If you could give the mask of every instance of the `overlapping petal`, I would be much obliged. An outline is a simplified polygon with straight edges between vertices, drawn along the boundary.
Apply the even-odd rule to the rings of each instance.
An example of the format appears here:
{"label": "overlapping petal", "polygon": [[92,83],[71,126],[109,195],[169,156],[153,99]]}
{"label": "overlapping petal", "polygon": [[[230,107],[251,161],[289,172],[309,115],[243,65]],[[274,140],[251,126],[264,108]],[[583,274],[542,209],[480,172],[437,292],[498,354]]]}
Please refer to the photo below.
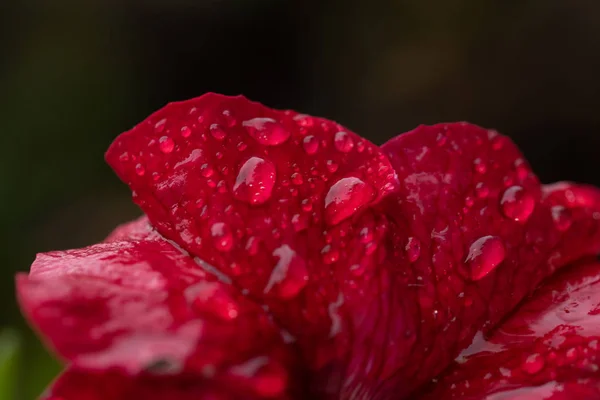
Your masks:
{"label": "overlapping petal", "polygon": [[[19,275],[17,282],[20,303],[29,320],[44,336],[52,347],[81,374],[88,376],[90,381],[117,382],[104,390],[114,390],[115,398],[152,398],[141,395],[151,389],[144,383],[167,375],[157,387],[156,398],[164,398],[169,388],[183,390],[173,377],[186,376],[189,381],[200,379],[222,385],[236,381],[246,382],[238,387],[249,398],[287,398],[293,384],[289,374],[299,377],[303,374],[296,359],[295,349],[285,343],[282,334],[262,308],[247,299],[230,285],[206,274],[191,257],[150,230],[146,222],[137,221],[119,228],[110,236],[111,240],[84,249],[40,254],[33,265],[29,276]],[[85,399],[87,395],[77,393],[79,387],[60,383],[58,391],[67,391],[66,398]],[[207,391],[212,385],[198,385],[197,393]],[[75,382],[70,371],[62,381]],[[100,396],[101,391],[89,389],[90,395]],[[140,222],[144,222],[145,230],[140,230]]]}

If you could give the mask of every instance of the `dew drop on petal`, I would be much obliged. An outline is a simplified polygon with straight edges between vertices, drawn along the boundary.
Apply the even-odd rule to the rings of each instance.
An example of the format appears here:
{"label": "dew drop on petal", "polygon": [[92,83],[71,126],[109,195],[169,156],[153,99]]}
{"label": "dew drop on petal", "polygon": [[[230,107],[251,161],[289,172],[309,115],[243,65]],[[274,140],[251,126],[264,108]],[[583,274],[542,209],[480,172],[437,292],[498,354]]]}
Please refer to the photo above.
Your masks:
{"label": "dew drop on petal", "polygon": [[329,244],[325,246],[324,246],[321,252],[323,260],[323,263],[328,265],[337,262],[339,258],[339,252],[334,248],[330,245]]}
{"label": "dew drop on petal", "polygon": [[145,173],[145,169],[142,164],[140,164],[138,163],[135,167],[135,171],[138,176],[143,176]]}
{"label": "dew drop on petal", "polygon": [[276,170],[273,163],[258,157],[251,157],[241,167],[233,187],[233,194],[236,199],[255,205],[263,204],[270,199],[276,180]]}
{"label": "dew drop on petal", "polygon": [[282,245],[273,251],[273,257],[278,258],[277,263],[273,269],[268,282],[264,290],[265,293],[274,292],[283,299],[289,299],[295,297],[304,287],[308,280],[308,273],[304,259],[297,254],[289,245]]}
{"label": "dew drop on petal", "polygon": [[512,186],[504,191],[500,201],[500,205],[502,212],[507,218],[515,220],[515,221],[524,222],[529,218],[533,211],[535,206],[535,198],[521,186]]}
{"label": "dew drop on petal", "polygon": [[221,222],[217,222],[212,225],[210,230],[213,241],[214,246],[220,251],[228,251],[232,249],[233,243],[233,236],[230,229],[225,223]]}
{"label": "dew drop on petal", "polygon": [[156,123],[154,127],[155,132],[157,133],[161,133],[165,130],[166,124],[166,119],[162,119]]}
{"label": "dew drop on petal", "polygon": [[255,118],[243,122],[243,125],[246,129],[249,135],[262,145],[273,146],[280,145],[289,139],[291,132],[276,121],[270,118]]}
{"label": "dew drop on petal", "polygon": [[566,207],[562,206],[553,206],[551,210],[553,220],[556,227],[559,231],[565,231],[570,228],[572,223],[572,219],[571,212]]}
{"label": "dew drop on petal", "polygon": [[183,138],[187,138],[191,135],[192,131],[188,126],[183,126],[181,129],[180,133]]}
{"label": "dew drop on petal", "polygon": [[159,140],[159,148],[163,153],[167,154],[172,152],[174,148],[175,145],[173,139],[167,136],[162,136]]}
{"label": "dew drop on petal", "polygon": [[340,131],[335,134],[334,139],[334,145],[337,150],[344,153],[350,152],[354,146],[354,142],[350,134],[344,131]]}
{"label": "dew drop on petal", "polygon": [[306,136],[303,140],[303,147],[305,151],[308,155],[312,155],[316,153],[318,151],[319,147],[319,141],[315,136],[309,135],[310,136]]}
{"label": "dew drop on petal", "polygon": [[210,133],[212,137],[219,141],[221,141],[226,137],[226,133],[225,131],[220,125],[216,124],[212,124],[209,129]]}
{"label": "dew drop on petal", "polygon": [[405,249],[407,257],[410,262],[414,262],[417,261],[420,256],[421,249],[421,245],[419,240],[417,238],[413,237],[409,237]]}
{"label": "dew drop on petal", "polygon": [[339,180],[331,186],[325,198],[325,220],[330,225],[335,225],[344,220],[352,216],[357,210],[371,202],[375,196],[375,190],[370,185],[355,177],[347,177]]}
{"label": "dew drop on petal", "polygon": [[505,259],[505,248],[501,239],[496,236],[485,236],[476,240],[470,247],[468,255],[465,261],[468,268],[468,274],[467,278],[475,281],[481,279],[487,275],[499,265]]}
{"label": "dew drop on petal", "polygon": [[540,372],[543,368],[545,363],[543,358],[540,354],[536,353],[528,356],[525,360],[522,366],[523,371],[527,373],[532,375]]}
{"label": "dew drop on petal", "polygon": [[213,315],[223,320],[234,320],[239,314],[239,308],[235,300],[222,288],[220,283],[214,282],[201,282],[186,289],[186,297],[192,298],[191,304],[193,309],[199,312],[209,312]]}

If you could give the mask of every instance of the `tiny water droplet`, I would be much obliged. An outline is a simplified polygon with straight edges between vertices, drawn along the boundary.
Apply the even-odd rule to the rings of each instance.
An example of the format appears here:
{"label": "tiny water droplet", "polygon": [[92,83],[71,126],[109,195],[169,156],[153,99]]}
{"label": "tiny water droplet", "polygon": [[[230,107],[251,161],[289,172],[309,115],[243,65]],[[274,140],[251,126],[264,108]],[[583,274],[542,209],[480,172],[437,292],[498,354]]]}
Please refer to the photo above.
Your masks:
{"label": "tiny water droplet", "polygon": [[201,282],[190,287],[185,291],[186,297],[192,299],[191,304],[193,309],[200,313],[204,312],[208,312],[217,317],[226,321],[236,319],[239,314],[239,308],[237,303],[223,288],[220,283],[214,282]]}
{"label": "tiny water droplet", "polygon": [[480,173],[478,174],[483,174],[486,172],[487,168],[487,167],[484,161],[479,158],[478,158],[474,160],[474,166],[475,172]]}
{"label": "tiny water droplet", "polygon": [[183,138],[187,138],[191,135],[192,131],[188,126],[183,126],[181,129],[180,133]]}
{"label": "tiny water droplet", "polygon": [[370,203],[374,198],[376,194],[374,189],[370,185],[355,177],[347,177],[339,180],[331,186],[325,198],[325,220],[330,225],[335,225],[344,220],[350,217],[362,207]]}
{"label": "tiny water droplet", "polygon": [[174,142],[170,137],[166,136],[162,136],[159,140],[159,148],[163,153],[167,154],[172,152],[175,146]]}
{"label": "tiny water droplet", "polygon": [[272,272],[268,282],[264,290],[264,293],[275,291],[277,295],[284,299],[290,299],[296,296],[304,287],[308,280],[308,273],[304,259],[297,254],[289,245],[282,245],[273,251],[273,256],[279,259]]}
{"label": "tiny water droplet", "polygon": [[307,136],[303,139],[303,147],[306,153],[310,155],[314,154],[318,151],[319,147],[319,140],[315,137],[311,135]]}
{"label": "tiny water droplet", "polygon": [[344,153],[350,152],[354,146],[354,142],[350,134],[344,131],[340,131],[335,134],[334,139],[334,145],[337,150]]}
{"label": "tiny water droplet", "polygon": [[211,235],[213,239],[213,243],[217,250],[222,251],[228,251],[232,249],[233,243],[233,237],[230,229],[225,223],[221,222],[216,222],[211,227]]}
{"label": "tiny water droplet", "polygon": [[226,109],[222,113],[223,118],[226,126],[231,128],[237,124],[237,121],[233,115],[231,111]]}
{"label": "tiny water droplet", "polygon": [[544,359],[540,354],[536,353],[527,357],[524,362],[522,366],[523,371],[527,373],[532,375],[538,373],[543,369],[544,365]]}
{"label": "tiny water droplet", "polygon": [[274,187],[276,179],[276,170],[273,163],[258,157],[252,157],[244,163],[240,170],[233,188],[234,197],[242,201],[255,205],[263,204],[271,198],[272,191]]}
{"label": "tiny water droplet", "polygon": [[500,201],[500,204],[502,212],[507,218],[515,220],[515,221],[524,222],[529,218],[533,211],[535,206],[535,198],[521,186],[512,186],[505,190]]}
{"label": "tiny water droplet", "polygon": [[468,255],[465,261],[469,269],[467,278],[473,280],[477,280],[481,279],[487,275],[499,265],[505,259],[505,248],[501,239],[496,236],[484,236],[475,241],[470,247]]}
{"label": "tiny water droplet", "polygon": [[206,163],[202,165],[200,169],[202,176],[206,177],[207,178],[211,177],[214,173],[214,171],[212,167],[208,164],[207,165]]}
{"label": "tiny water droplet", "polygon": [[421,246],[420,242],[417,238],[413,237],[409,237],[405,249],[407,256],[407,257],[410,262],[414,262],[417,261],[420,256],[421,248]]}
{"label": "tiny water droplet", "polygon": [[475,192],[478,198],[483,199],[488,197],[489,193],[489,189],[485,185],[483,182],[479,182],[476,186],[475,188]]}
{"label": "tiny water droplet", "polygon": [[216,140],[221,141],[226,137],[226,133],[225,131],[220,125],[216,124],[212,124],[209,129],[210,133]]}
{"label": "tiny water droplet", "polygon": [[296,185],[300,185],[303,183],[303,179],[301,174],[297,172],[296,172],[292,174],[291,178],[291,182]]}
{"label": "tiny water droplet", "polygon": [[572,221],[571,211],[563,206],[555,206],[551,208],[552,217],[556,227],[560,231],[565,231],[571,227]]}
{"label": "tiny water droplet", "polygon": [[246,129],[249,135],[262,145],[273,146],[280,145],[289,139],[291,132],[276,121],[270,118],[255,118],[243,122],[243,125]]}
{"label": "tiny water droplet", "polygon": [[525,180],[529,173],[529,170],[526,162],[522,159],[517,159],[514,163],[515,169],[517,173],[517,178],[521,181]]}
{"label": "tiny water droplet", "polygon": [[329,172],[332,173],[336,172],[338,168],[338,164],[332,160],[328,160],[326,163],[326,167]]}
{"label": "tiny water droplet", "polygon": [[329,244],[325,246],[324,246],[321,252],[323,258],[323,262],[326,264],[331,264],[335,262],[339,259],[339,252],[330,245]]}
{"label": "tiny water droplet", "polygon": [[166,119],[162,119],[156,123],[154,127],[155,132],[157,133],[161,133],[165,130],[166,124]]}
{"label": "tiny water droplet", "polygon": [[142,164],[140,164],[138,163],[135,167],[135,171],[138,176],[143,176],[145,173],[145,169]]}

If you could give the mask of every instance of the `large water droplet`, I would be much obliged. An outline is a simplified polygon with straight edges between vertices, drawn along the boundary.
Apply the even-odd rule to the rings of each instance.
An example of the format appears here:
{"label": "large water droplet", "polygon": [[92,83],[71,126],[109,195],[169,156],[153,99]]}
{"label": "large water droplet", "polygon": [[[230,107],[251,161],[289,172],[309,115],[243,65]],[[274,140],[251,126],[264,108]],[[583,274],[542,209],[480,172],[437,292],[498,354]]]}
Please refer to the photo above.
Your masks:
{"label": "large water droplet", "polygon": [[536,353],[527,357],[524,362],[522,366],[523,371],[529,374],[535,374],[539,372],[543,369],[544,365],[544,359],[540,354]]}
{"label": "large water droplet", "polygon": [[533,196],[521,186],[512,186],[505,190],[500,201],[500,206],[503,214],[508,218],[521,222],[525,222],[529,218],[533,211],[535,206],[535,200]]}
{"label": "large water droplet", "polygon": [[233,188],[234,197],[239,200],[255,205],[262,204],[270,199],[276,179],[276,170],[273,163],[258,157],[252,157],[241,166]]}
{"label": "large water droplet", "polygon": [[213,239],[213,243],[216,248],[220,251],[228,251],[232,249],[233,243],[233,237],[231,232],[229,228],[225,223],[221,222],[216,222],[211,227],[211,235]]}
{"label": "large water droplet", "polygon": [[360,208],[371,202],[375,196],[375,190],[370,185],[355,177],[347,177],[339,180],[331,186],[325,198],[325,218],[327,223],[331,225],[337,224],[345,219],[350,217]]}
{"label": "large water droplet", "polygon": [[417,238],[413,237],[409,237],[405,249],[408,259],[411,262],[415,262],[420,257],[421,247],[420,241]]}
{"label": "large water droplet", "polygon": [[304,287],[308,280],[308,273],[304,259],[297,254],[289,245],[283,245],[273,251],[273,256],[279,258],[279,260],[273,270],[264,291],[266,293],[273,291],[282,298],[287,299],[295,297]]}
{"label": "large water droplet", "polygon": [[243,122],[243,125],[246,129],[251,137],[261,144],[271,146],[279,145],[287,141],[291,134],[291,132],[283,127],[280,123],[270,118],[255,118]]}
{"label": "large water droplet", "polygon": [[318,151],[319,147],[319,141],[315,136],[309,135],[310,136],[306,136],[303,140],[303,147],[306,153],[310,155],[314,154]]}
{"label": "large water droplet", "polygon": [[354,146],[354,142],[350,134],[344,131],[340,131],[335,134],[334,139],[334,146],[338,151],[346,153],[352,150]]}
{"label": "large water droplet", "polygon": [[174,147],[174,142],[170,137],[166,136],[162,136],[159,140],[159,147],[162,152],[166,154],[170,153],[173,151]]}
{"label": "large water droplet", "polygon": [[505,248],[501,239],[496,236],[484,236],[475,241],[470,247],[468,255],[465,261],[468,267],[468,274],[467,278],[473,280],[478,280],[483,278],[498,266],[505,259]]}

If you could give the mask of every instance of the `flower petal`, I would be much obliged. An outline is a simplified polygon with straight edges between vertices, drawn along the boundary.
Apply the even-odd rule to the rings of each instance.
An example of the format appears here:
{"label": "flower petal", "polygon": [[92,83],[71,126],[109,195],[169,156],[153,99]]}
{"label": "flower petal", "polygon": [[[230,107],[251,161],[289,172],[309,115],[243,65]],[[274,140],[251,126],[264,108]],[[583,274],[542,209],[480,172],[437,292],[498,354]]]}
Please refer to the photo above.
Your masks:
{"label": "flower petal", "polygon": [[593,261],[570,267],[549,280],[487,339],[481,334],[460,356],[452,367],[438,383],[432,386],[431,391],[424,399],[442,399],[459,398],[467,400],[484,399],[596,399],[600,397],[600,379],[598,374],[600,362],[600,263]]}
{"label": "flower petal", "polygon": [[132,241],[113,241],[78,250],[40,254],[33,265],[31,276],[19,275],[17,279],[18,296],[22,309],[32,323],[46,338],[54,349],[74,367],[91,373],[115,371],[123,375],[136,376],[147,373],[167,375],[218,376],[254,363],[258,366],[247,374],[248,379],[259,373],[263,365],[280,373],[281,394],[288,391],[287,372],[289,366],[296,365],[294,349],[285,343],[282,334],[262,308],[246,298],[231,286],[205,273],[190,257],[159,237],[150,240]]}
{"label": "flower petal", "polygon": [[259,400],[264,399],[283,400],[292,398],[281,389],[286,382],[285,374],[276,366],[263,363],[251,366],[258,371],[252,371],[252,376],[239,375],[234,368],[223,375],[207,377],[163,376],[149,375],[133,378],[114,373],[90,373],[70,368],[62,374],[42,398],[44,400],[128,400],[133,399],[156,400]]}
{"label": "flower petal", "polygon": [[[395,189],[396,180],[390,164],[377,147],[334,122],[285,111],[272,110],[242,98],[209,94],[186,102],[170,104],[115,140],[106,157],[119,176],[134,190],[134,198],[160,233],[216,268],[209,270],[229,280],[259,302],[266,304],[278,323],[295,337],[309,363],[315,368],[364,369],[360,362],[349,368],[340,361],[352,351],[349,344],[348,318],[357,326],[368,319],[371,309],[378,307],[376,301],[361,310],[353,310],[352,303],[363,303],[364,289],[358,282],[374,275],[386,253],[385,237],[388,226],[385,217],[368,210]],[[367,336],[376,328],[371,320],[363,335]],[[326,375],[323,380],[336,391],[336,383]]]}
{"label": "flower petal", "polygon": [[[597,252],[600,244],[600,192],[595,189],[573,186],[541,187],[517,148],[509,139],[495,132],[464,123],[423,126],[399,136],[382,146],[399,176],[400,186],[397,195],[388,197],[383,207],[399,226],[411,236],[406,241],[406,257],[412,261],[404,273],[410,287],[399,301],[407,308],[414,307],[411,317],[401,319],[409,337],[413,336],[410,354],[392,379],[381,389],[403,393],[437,374],[467,346],[478,331],[489,331],[547,276],[566,263]],[[392,365],[399,363],[392,352],[387,361]],[[418,257],[414,256],[415,243],[420,244]]]}

